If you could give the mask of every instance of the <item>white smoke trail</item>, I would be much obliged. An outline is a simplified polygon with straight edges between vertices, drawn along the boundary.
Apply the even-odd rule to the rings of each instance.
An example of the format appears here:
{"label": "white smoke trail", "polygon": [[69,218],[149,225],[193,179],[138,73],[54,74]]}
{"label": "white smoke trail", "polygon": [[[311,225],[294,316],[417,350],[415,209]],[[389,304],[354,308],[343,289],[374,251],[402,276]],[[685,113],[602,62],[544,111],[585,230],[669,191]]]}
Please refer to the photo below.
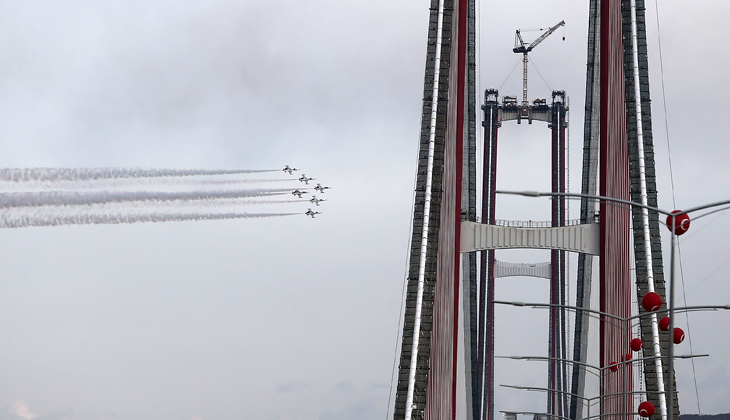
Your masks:
{"label": "white smoke trail", "polygon": [[217,220],[251,218],[277,217],[300,214],[301,213],[154,213],[120,214],[76,214],[64,215],[45,213],[36,213],[9,218],[5,217],[0,218],[0,228],[15,228],[68,225],[103,224],[159,223],[163,222],[186,221]]}
{"label": "white smoke trail", "polygon": [[252,205],[277,204],[298,203],[303,203],[303,200],[262,200],[240,199],[232,199],[225,198],[221,199],[184,200],[178,200],[166,202],[136,202],[114,203],[105,203],[94,205],[93,209],[146,208],[153,206],[157,208],[204,207],[230,207]]}
{"label": "white smoke trail", "polygon": [[[155,201],[143,201],[113,202],[89,204],[83,207],[84,211],[91,212],[103,213],[115,211],[136,210],[177,210],[187,207],[191,210],[214,207],[234,207],[255,205],[303,203],[303,200],[260,200],[244,198],[242,199],[227,199],[178,200],[157,202]],[[7,216],[21,214],[31,214],[41,210],[47,212],[79,211],[79,207],[67,206],[43,206],[41,207],[18,207],[4,208],[0,207],[0,218]]]}
{"label": "white smoke trail", "polygon": [[93,204],[135,201],[155,201],[159,202],[181,200],[194,200],[257,197],[280,195],[290,191],[289,189],[256,189],[252,190],[193,191],[169,192],[125,191],[73,192],[60,191],[40,192],[20,192],[0,193],[0,208],[52,206],[89,205]]}
{"label": "white smoke trail", "polygon": [[9,190],[41,190],[58,189],[65,190],[92,189],[126,187],[135,187],[151,185],[170,186],[226,185],[232,185],[262,183],[287,182],[298,181],[294,178],[286,179],[229,179],[219,180],[186,178],[124,178],[119,179],[77,180],[36,180],[8,183],[3,184],[3,188]]}
{"label": "white smoke trail", "polygon": [[289,178],[287,179],[245,179],[223,180],[204,180],[200,181],[201,184],[208,185],[221,185],[234,184],[245,183],[268,182],[284,182],[299,181],[295,178]]}
{"label": "white smoke trail", "polygon": [[216,175],[228,175],[253,173],[274,172],[279,170],[220,170],[156,169],[128,168],[7,168],[0,170],[0,181],[17,182],[42,181],[58,181],[62,180],[75,181],[127,178],[147,178]]}

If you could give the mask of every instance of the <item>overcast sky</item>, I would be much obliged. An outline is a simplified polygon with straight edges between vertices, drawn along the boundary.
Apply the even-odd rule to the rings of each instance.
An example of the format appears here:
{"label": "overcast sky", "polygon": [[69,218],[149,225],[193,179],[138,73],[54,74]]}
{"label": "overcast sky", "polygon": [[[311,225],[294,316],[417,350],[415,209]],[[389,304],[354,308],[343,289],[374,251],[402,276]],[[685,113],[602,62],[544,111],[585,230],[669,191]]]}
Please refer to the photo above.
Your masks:
{"label": "overcast sky", "polygon": [[[0,167],[108,167],[277,169],[288,163],[332,186],[320,216],[156,224],[38,228],[0,231],[0,420],[48,420],[383,419],[392,412],[388,402],[408,244],[419,129],[429,1],[265,1],[5,1],[0,2]],[[655,2],[646,2],[660,208],[685,208],[730,197],[726,120],[730,107],[726,73],[730,60],[722,46],[730,4],[722,0],[694,2],[662,0],[659,12],[668,119],[663,112]],[[520,57],[511,52],[515,28],[545,28],[565,18],[567,24],[530,55],[542,78],[530,67],[529,97],[549,97],[551,89],[566,89],[571,101],[571,191],[579,191],[585,76],[587,1],[521,0],[480,4],[480,90],[499,86],[501,94],[520,94],[519,69],[507,78]],[[726,244],[730,218],[724,212],[698,220],[680,244],[687,304],[730,304],[730,257]],[[730,412],[729,313],[691,315],[693,351],[712,355],[695,363],[702,413]],[[505,125],[500,133],[498,186],[505,189],[549,190],[549,132],[543,124]],[[498,354],[546,354],[546,312],[498,310],[497,349]],[[547,370],[542,363],[498,363],[496,383],[543,386]],[[547,283],[536,279],[499,280],[498,298],[547,301]],[[498,218],[549,220],[548,202],[499,198]],[[544,395],[498,390],[496,410],[544,410]],[[686,360],[677,365],[681,412],[697,413],[692,367]],[[545,252],[499,254],[507,261],[545,261]],[[671,182],[665,121],[669,129],[673,186]],[[285,211],[305,211],[307,206],[294,204]],[[677,352],[690,353],[687,340]]]}

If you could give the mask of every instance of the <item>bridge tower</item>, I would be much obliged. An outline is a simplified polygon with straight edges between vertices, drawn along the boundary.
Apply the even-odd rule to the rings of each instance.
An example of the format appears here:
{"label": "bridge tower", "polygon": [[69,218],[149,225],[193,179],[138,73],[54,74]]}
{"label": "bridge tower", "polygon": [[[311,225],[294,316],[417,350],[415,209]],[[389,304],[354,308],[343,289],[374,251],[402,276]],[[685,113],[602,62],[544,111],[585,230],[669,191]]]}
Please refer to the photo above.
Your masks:
{"label": "bridge tower", "polygon": [[[484,144],[482,206],[481,220],[484,225],[505,225],[496,219],[496,185],[498,131],[504,121],[528,122],[539,121],[546,122],[551,130],[551,183],[553,192],[565,192],[567,171],[566,160],[567,98],[564,91],[553,91],[551,102],[539,98],[530,103],[518,103],[517,97],[505,96],[500,101],[498,89],[486,89],[483,110]],[[472,387],[478,389],[481,398],[476,418],[482,420],[494,419],[494,322],[495,279],[518,267],[495,260],[495,249],[480,251],[480,263],[479,340],[477,362],[478,377],[472,380]],[[542,277],[545,268],[549,271],[550,287],[549,302],[556,305],[566,305],[566,251],[552,248],[550,262],[541,264],[539,269],[531,270],[524,266],[520,275]],[[568,410],[567,387],[568,367],[565,361],[552,360],[548,364],[548,387],[559,392],[549,392],[547,412],[553,414],[567,417]],[[548,356],[554,359],[567,359],[567,315],[565,309],[555,308],[550,309]],[[564,227],[567,219],[565,197],[553,197],[551,205],[552,212],[549,227]],[[528,222],[516,226],[531,227]]]}
{"label": "bridge tower", "polygon": [[[607,155],[605,140],[620,138],[626,133],[626,139],[615,143],[622,148],[618,156],[628,155],[628,175],[624,174],[627,164],[621,163],[622,170],[618,175],[628,178],[630,199],[635,202],[657,207],[656,180],[652,133],[644,0],[591,0],[589,6],[589,21],[582,182],[581,193],[594,195],[598,192],[598,173],[607,178],[605,166],[617,155]],[[638,206],[629,211],[634,254],[637,295],[639,299],[649,291],[656,291],[666,303],[666,297],[658,214],[654,211],[643,212]],[[667,416],[662,407],[667,401],[662,395],[666,388],[668,375],[667,365],[658,356],[665,355],[670,344],[667,335],[657,334],[655,317],[642,317],[640,324],[640,334],[644,343],[642,369],[647,398],[657,409],[657,416]],[[590,307],[594,256],[580,253],[578,263],[576,307]],[[587,359],[588,335],[588,315],[578,312],[575,318],[573,360],[585,363]],[[571,394],[578,396],[571,399],[570,419],[581,418],[579,397],[584,395],[586,369],[575,364],[572,373]],[[600,215],[596,201],[582,198],[580,219],[583,223]],[[674,417],[678,419],[679,411],[675,387],[673,409]],[[602,296],[602,307],[611,306],[611,299]],[[610,341],[602,334],[601,348]],[[598,287],[606,288],[606,280],[602,279]],[[639,304],[638,313],[646,312]],[[623,151],[623,143],[627,145],[627,151]],[[621,191],[622,196],[626,197],[626,191]]]}
{"label": "bridge tower", "polygon": [[475,181],[474,172],[475,128],[475,4],[474,0],[431,0],[424,86],[418,167],[404,322],[393,419],[454,419],[456,410],[456,376],[459,318],[461,256],[459,252],[461,218],[475,217]]}

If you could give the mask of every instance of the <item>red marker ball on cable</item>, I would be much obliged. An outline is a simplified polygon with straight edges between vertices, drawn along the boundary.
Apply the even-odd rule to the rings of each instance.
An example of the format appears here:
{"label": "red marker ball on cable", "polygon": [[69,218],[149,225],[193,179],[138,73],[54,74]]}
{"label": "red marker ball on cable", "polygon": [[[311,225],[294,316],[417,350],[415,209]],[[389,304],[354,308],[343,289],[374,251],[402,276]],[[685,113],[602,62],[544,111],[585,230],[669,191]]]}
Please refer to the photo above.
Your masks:
{"label": "red marker ball on cable", "polygon": [[669,330],[670,322],[670,318],[665,316],[659,320],[659,329],[662,331],[666,332]]}
{"label": "red marker ball on cable", "polygon": [[674,328],[673,336],[673,340],[674,344],[678,344],[682,343],[685,337],[685,335],[684,331],[680,328]]}
{"label": "red marker ball on cable", "polygon": [[638,409],[639,415],[642,417],[650,417],[654,414],[655,410],[654,406],[651,402],[645,401],[641,403],[640,402]]}
{"label": "red marker ball on cable", "polygon": [[639,338],[635,338],[631,340],[630,345],[631,350],[637,352],[641,350],[643,346],[643,341]]}
{"label": "red marker ball on cable", "polygon": [[648,292],[642,297],[641,303],[642,307],[647,311],[652,312],[658,310],[662,304],[662,300],[660,295],[654,292]]}
{"label": "red marker ball on cable", "polygon": [[[681,235],[687,232],[690,226],[690,218],[688,214],[682,214],[674,217],[672,216],[667,216],[667,227],[671,230],[669,231],[674,231],[675,235]],[[680,213],[682,210],[676,210],[671,213],[673,214]],[[673,218],[675,223],[677,225],[673,225]]]}

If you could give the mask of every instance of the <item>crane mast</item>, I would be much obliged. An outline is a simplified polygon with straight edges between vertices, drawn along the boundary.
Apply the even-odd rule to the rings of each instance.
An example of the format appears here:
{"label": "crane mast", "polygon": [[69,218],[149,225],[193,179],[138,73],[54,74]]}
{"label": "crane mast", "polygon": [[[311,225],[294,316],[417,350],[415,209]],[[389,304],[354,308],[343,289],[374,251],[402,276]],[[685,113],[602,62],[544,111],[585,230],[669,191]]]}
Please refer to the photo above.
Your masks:
{"label": "crane mast", "polygon": [[527,81],[528,53],[532,50],[560,27],[566,25],[564,20],[551,27],[531,43],[525,43],[521,36],[520,28],[516,30],[515,39],[515,47],[513,48],[513,52],[523,54],[523,98],[522,105],[524,109],[528,106],[527,87]]}

